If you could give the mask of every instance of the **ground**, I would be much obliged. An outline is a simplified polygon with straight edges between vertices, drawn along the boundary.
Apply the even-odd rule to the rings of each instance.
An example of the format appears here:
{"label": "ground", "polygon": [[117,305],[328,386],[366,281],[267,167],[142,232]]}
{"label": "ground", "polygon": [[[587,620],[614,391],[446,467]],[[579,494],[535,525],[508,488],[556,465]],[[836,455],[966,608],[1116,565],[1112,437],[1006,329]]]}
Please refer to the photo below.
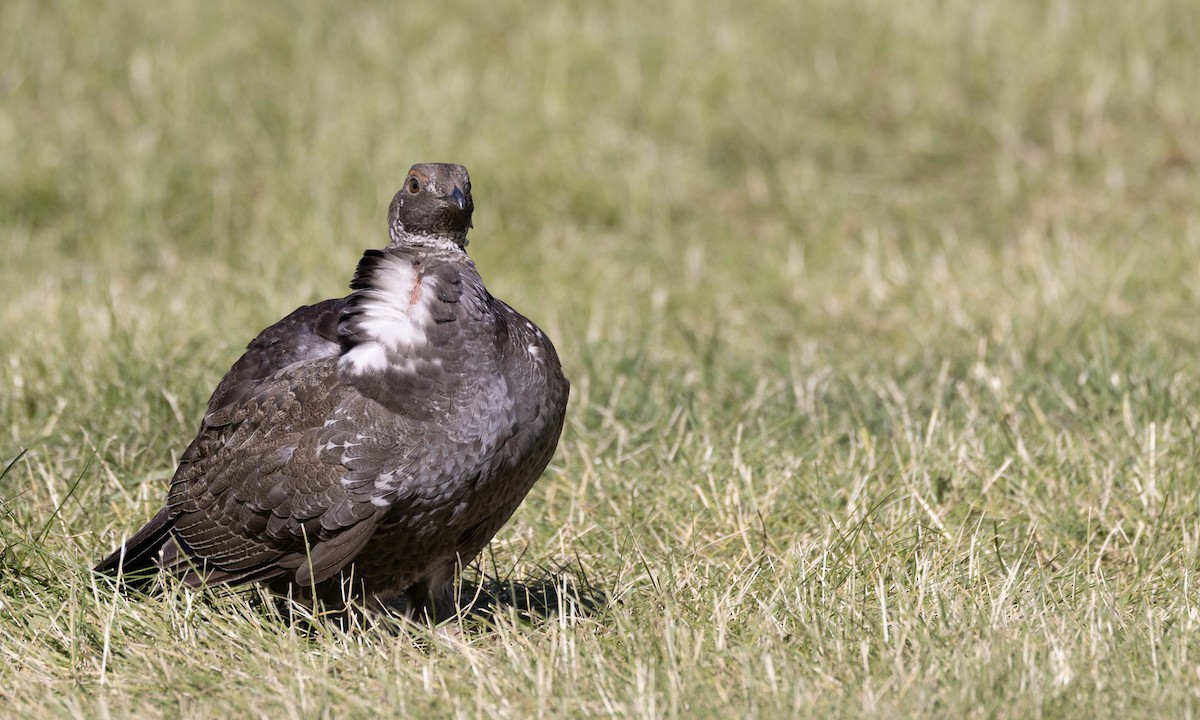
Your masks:
{"label": "ground", "polygon": [[[107,5],[10,0],[0,8],[0,715],[211,717],[215,716],[1080,717],[1193,716],[1199,705],[1200,476],[1194,465],[1200,421],[1200,83],[1200,14],[1192,2],[790,0],[529,5],[516,2]],[[466,581],[552,582],[543,618],[503,591],[490,620],[472,617],[435,630],[281,623],[252,593],[116,597],[88,568],[157,509],[212,388],[254,333],[299,305],[343,293],[362,249],[386,243],[386,205],[412,162],[453,161],[469,166],[477,208],[470,250],[491,290],[540,324],[555,341],[574,388],[561,446],[548,471]]]}

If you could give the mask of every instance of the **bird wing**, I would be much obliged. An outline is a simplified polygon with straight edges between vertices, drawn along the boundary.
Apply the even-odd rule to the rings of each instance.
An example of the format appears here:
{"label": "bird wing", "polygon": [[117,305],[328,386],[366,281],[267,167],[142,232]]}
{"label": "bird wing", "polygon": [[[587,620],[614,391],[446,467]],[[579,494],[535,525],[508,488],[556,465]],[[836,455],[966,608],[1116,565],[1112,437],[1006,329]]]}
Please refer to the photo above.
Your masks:
{"label": "bird wing", "polygon": [[294,571],[297,584],[319,583],[342,569],[370,538],[388,504],[373,494],[373,480],[393,451],[359,430],[354,418],[368,411],[366,400],[354,390],[338,383],[336,359],[320,359],[290,364],[268,377],[240,389],[235,400],[207,414],[199,434],[184,454],[172,482],[168,503],[174,518],[174,544],[165,548],[161,563],[192,584],[264,580]]}

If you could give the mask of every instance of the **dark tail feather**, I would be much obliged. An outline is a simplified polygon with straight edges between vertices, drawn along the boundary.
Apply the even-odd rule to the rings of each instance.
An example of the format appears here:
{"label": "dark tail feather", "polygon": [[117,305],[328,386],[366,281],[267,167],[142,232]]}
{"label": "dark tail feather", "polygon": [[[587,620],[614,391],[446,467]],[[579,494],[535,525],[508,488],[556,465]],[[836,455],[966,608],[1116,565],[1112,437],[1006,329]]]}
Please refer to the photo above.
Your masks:
{"label": "dark tail feather", "polygon": [[157,574],[158,566],[157,562],[160,549],[170,538],[173,522],[169,508],[164,508],[140,530],[95,567],[96,572],[113,576],[122,575],[126,584],[134,587],[146,584]]}

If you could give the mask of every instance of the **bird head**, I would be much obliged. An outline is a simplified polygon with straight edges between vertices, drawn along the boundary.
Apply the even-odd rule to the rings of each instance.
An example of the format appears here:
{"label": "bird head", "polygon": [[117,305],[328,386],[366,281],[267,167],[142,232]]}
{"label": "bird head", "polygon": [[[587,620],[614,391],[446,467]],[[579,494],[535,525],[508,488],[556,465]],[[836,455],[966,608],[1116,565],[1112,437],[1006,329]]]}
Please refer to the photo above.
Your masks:
{"label": "bird head", "polygon": [[429,239],[452,241],[460,247],[467,245],[467,232],[472,226],[473,204],[469,174],[464,166],[446,163],[419,163],[411,167],[401,189],[396,193],[389,207],[389,230],[393,244],[421,243]]}

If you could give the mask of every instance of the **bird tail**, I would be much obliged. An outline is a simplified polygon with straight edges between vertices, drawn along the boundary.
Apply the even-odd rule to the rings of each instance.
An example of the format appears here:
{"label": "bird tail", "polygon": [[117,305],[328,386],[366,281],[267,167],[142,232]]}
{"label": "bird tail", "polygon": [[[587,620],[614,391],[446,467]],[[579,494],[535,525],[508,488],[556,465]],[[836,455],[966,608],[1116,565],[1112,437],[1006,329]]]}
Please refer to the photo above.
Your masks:
{"label": "bird tail", "polygon": [[165,507],[140,530],[115,550],[95,567],[95,572],[123,578],[127,586],[140,587],[149,583],[158,572],[158,556],[161,548],[170,538],[174,523],[169,507]]}

